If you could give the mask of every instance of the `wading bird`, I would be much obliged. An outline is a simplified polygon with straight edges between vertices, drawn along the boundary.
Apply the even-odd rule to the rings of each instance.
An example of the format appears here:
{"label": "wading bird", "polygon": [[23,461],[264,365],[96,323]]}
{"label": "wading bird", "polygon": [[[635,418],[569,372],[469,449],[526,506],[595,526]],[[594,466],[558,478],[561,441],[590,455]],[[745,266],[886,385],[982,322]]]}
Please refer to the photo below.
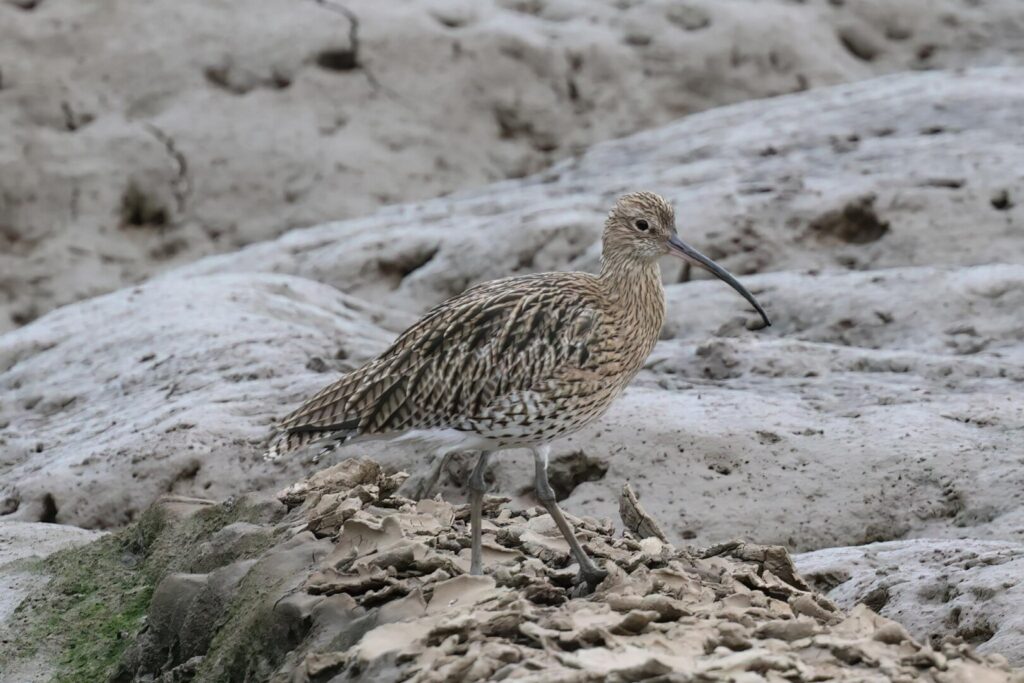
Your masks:
{"label": "wading bird", "polygon": [[586,554],[560,510],[547,477],[550,441],[577,431],[600,417],[638,372],[657,341],[666,311],[658,258],[674,255],[719,277],[743,296],[769,325],[768,317],[758,302],[730,273],[677,237],[673,207],[656,193],[638,192],[621,197],[609,214],[604,227],[601,273],[553,272],[507,278],[479,284],[433,308],[378,357],[318,392],[281,422],[266,454],[271,460],[315,441],[334,445],[372,439],[415,440],[435,450],[438,456],[455,451],[481,451],[469,481],[471,516],[471,573],[482,573],[481,521],[486,469],[493,452],[516,448],[530,448],[535,456],[535,493],[567,541],[584,580],[593,587],[606,575]]}

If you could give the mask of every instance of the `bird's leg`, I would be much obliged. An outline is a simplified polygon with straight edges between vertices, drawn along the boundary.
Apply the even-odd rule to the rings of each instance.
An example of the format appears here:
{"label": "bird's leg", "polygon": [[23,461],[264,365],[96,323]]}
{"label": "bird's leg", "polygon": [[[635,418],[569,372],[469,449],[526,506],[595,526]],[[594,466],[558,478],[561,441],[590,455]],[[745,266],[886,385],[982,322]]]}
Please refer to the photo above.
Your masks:
{"label": "bird's leg", "polygon": [[482,507],[483,499],[486,488],[485,475],[490,455],[487,451],[481,453],[469,480],[470,496],[471,526],[471,565],[470,574],[475,575],[482,575]]}
{"label": "bird's leg", "polygon": [[573,529],[563,515],[557,504],[555,494],[548,481],[547,471],[550,447],[545,445],[533,449],[535,460],[535,486],[537,497],[552,518],[567,542],[576,561],[580,566],[580,571],[587,584],[593,588],[598,584],[608,575],[606,571],[600,569],[586,553],[575,536]]}

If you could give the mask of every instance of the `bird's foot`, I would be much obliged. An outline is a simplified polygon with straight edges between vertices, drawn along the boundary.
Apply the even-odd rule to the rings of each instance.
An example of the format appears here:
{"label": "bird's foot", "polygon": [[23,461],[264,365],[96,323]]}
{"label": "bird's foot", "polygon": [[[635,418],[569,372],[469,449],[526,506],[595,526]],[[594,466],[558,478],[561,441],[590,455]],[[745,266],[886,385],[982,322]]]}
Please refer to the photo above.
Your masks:
{"label": "bird's foot", "polygon": [[578,576],[587,586],[592,592],[603,580],[609,576],[609,572],[594,565],[589,568],[582,567]]}
{"label": "bird's foot", "polygon": [[570,589],[569,594],[571,598],[580,598],[585,597],[594,593],[598,586],[608,575],[607,571],[595,567],[589,571],[581,570],[577,576],[577,581],[574,586]]}

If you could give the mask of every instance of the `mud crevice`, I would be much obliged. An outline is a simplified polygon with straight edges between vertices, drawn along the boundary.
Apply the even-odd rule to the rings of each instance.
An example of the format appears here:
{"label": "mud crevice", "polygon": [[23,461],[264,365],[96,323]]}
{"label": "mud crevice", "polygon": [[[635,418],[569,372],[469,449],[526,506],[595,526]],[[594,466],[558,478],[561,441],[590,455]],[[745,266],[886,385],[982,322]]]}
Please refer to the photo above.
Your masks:
{"label": "mud crevice", "polygon": [[176,165],[176,176],[173,186],[174,195],[178,212],[181,213],[185,210],[188,198],[192,191],[192,185],[187,158],[177,145],[173,137],[158,126],[151,123],[145,123],[144,127],[163,147]]}
{"label": "mud crevice", "polygon": [[330,0],[313,0],[317,5],[346,18],[348,22],[348,29],[347,33],[348,43],[347,47],[341,48],[332,48],[319,52],[315,58],[315,63],[322,69],[341,72],[359,70],[364,74],[371,87],[375,90],[383,90],[382,85],[375,75],[361,59],[360,44],[360,21],[358,15],[346,6]]}

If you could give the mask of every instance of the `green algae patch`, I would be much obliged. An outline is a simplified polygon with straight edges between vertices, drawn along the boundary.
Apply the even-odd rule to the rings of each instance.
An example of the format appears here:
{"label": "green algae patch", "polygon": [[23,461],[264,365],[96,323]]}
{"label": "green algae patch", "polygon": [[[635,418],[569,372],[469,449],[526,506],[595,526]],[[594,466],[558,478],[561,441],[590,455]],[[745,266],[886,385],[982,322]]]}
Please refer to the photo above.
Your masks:
{"label": "green algae patch", "polygon": [[[25,599],[10,618],[5,639],[0,644],[0,662],[14,662],[40,656],[57,670],[52,680],[58,682],[105,681],[116,675],[125,652],[144,626],[154,589],[169,573],[195,571],[196,566],[222,559],[211,557],[212,549],[223,555],[219,543],[209,543],[212,537],[233,522],[267,523],[268,509],[264,506],[246,501],[216,505],[195,500],[187,506],[156,503],[134,524],[86,545],[58,552],[25,568],[49,577],[49,582]],[[256,556],[275,543],[277,533],[268,527],[264,533],[249,535],[231,556],[233,560]]]}
{"label": "green algae patch", "polygon": [[204,681],[237,680],[266,680],[271,676],[285,654],[300,642],[305,633],[303,628],[291,628],[288,620],[274,614],[274,603],[280,596],[280,585],[266,586],[264,573],[257,571],[244,579],[237,596],[233,599],[223,624],[217,631],[198,671],[197,680]]}
{"label": "green algae patch", "polygon": [[127,553],[123,536],[115,533],[81,547],[60,551],[38,563],[38,571],[52,578],[45,587],[22,602],[11,618],[10,632],[15,636],[2,646],[4,660],[22,659],[41,653],[54,664],[57,671],[54,681],[105,681],[114,670],[123,650],[142,622],[153,587],[132,554]]}

